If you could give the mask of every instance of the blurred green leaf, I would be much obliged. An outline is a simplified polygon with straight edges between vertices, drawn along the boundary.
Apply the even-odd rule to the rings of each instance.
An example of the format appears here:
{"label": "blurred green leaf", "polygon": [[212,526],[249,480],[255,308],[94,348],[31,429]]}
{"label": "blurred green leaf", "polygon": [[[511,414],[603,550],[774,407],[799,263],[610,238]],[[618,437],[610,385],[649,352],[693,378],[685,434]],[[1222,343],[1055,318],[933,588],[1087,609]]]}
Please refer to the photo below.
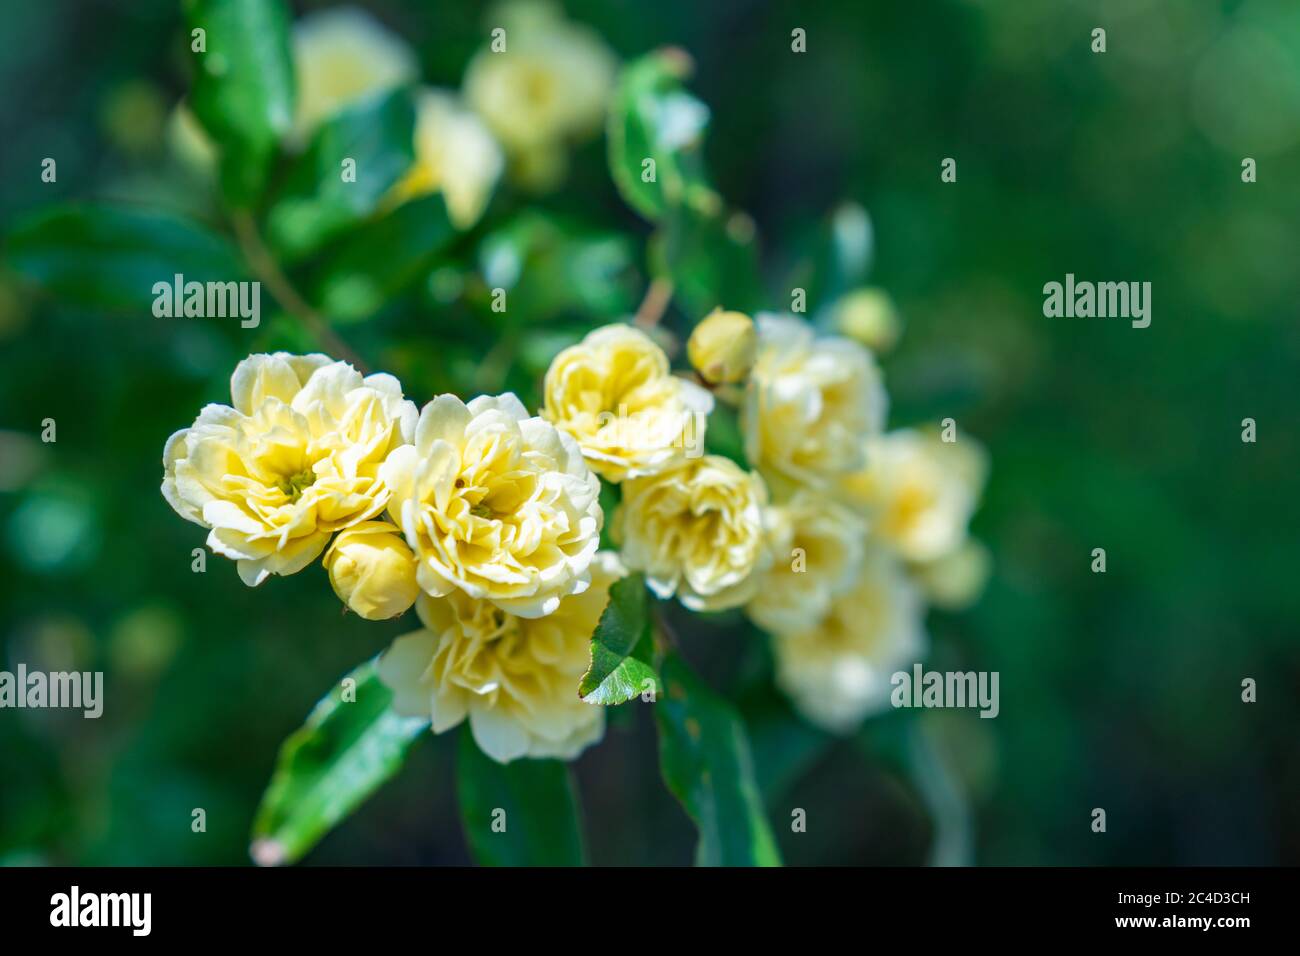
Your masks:
{"label": "blurred green leaf", "polygon": [[680,658],[670,653],[660,665],[667,691],[656,705],[660,747],[660,766],[665,783],[697,826],[699,837],[696,853],[696,865],[780,865],[780,854],[765,814],[755,778],[745,726],[731,705],[704,685]]}
{"label": "blurred green leaf", "polygon": [[[187,0],[187,21],[190,28],[189,46],[194,72],[190,103],[195,115],[220,148],[222,188],[233,203],[244,206],[256,197],[265,179],[268,163],[282,137],[291,129],[294,119],[295,79],[289,35],[290,13],[283,0]],[[195,30],[202,30],[202,50],[196,50]]]}
{"label": "blurred green leaf", "polygon": [[[312,710],[303,727],[287,738],[280,751],[274,775],[261,801],[253,827],[251,853],[255,861],[264,864],[294,863],[401,768],[410,745],[428,728],[429,719],[402,717],[390,709],[391,693],[380,683],[373,659],[354,670]],[[355,689],[355,699],[344,700],[347,688]]]}
{"label": "blurred green leaf", "polygon": [[[291,165],[284,187],[267,216],[268,237],[285,262],[292,262],[349,226],[373,213],[392,187],[405,175],[414,160],[415,109],[409,90],[399,89],[379,97],[369,98],[341,112],[320,127],[306,152]],[[355,164],[355,181],[343,180],[343,161],[351,159]]]}
{"label": "blurred green leaf", "polygon": [[691,209],[675,209],[668,214],[663,225],[653,238],[650,250],[651,273],[672,282],[675,296],[689,319],[696,321],[717,307],[748,312],[756,311],[764,305],[757,249],[752,222],[742,212],[728,216],[702,215]]}
{"label": "blurred green leaf", "polygon": [[608,137],[610,170],[621,195],[637,212],[661,226],[651,242],[650,257],[652,275],[672,282],[675,295],[690,319],[697,319],[718,306],[750,312],[763,305],[753,221],[744,214],[730,212],[711,185],[703,161],[702,144],[709,117],[708,108],[681,87],[693,67],[686,53],[673,48],[653,52],[625,67],[610,106]]}
{"label": "blurred green leaf", "polygon": [[845,202],[836,207],[823,226],[815,257],[812,285],[809,290],[811,311],[817,311],[828,306],[841,296],[864,283],[870,271],[874,254],[874,237],[872,223],[865,209],[857,203]]}
{"label": "blurred green leaf", "polygon": [[151,310],[154,299],[153,287],[156,282],[172,283],[175,274],[183,274],[185,281],[238,281],[247,272],[228,241],[197,222],[171,214],[134,207],[94,203],[81,203],[49,208],[24,219],[12,231],[6,245],[8,261],[14,269],[63,301],[91,308],[127,311]]}
{"label": "blurred green leaf", "polygon": [[650,628],[649,603],[643,574],[637,573],[616,582],[610,588],[609,601],[601,616],[590,642],[591,663],[579,686],[578,694],[585,703],[596,705],[617,705],[639,696],[646,688],[647,681],[652,684],[655,698],[662,696],[662,685],[656,673],[646,660],[650,653]]}
{"label": "blurred green leaf", "polygon": [[461,734],[456,775],[462,822],[473,857],[483,866],[581,866],[585,860],[576,791],[568,766],[559,760],[518,759],[502,765],[480,752],[467,723]]}
{"label": "blurred green leaf", "polygon": [[611,174],[620,194],[636,211],[651,221],[659,221],[669,209],[685,205],[710,214],[721,209],[721,201],[708,181],[703,164],[702,140],[709,118],[708,107],[683,89],[682,84],[693,68],[689,56],[679,49],[663,49],[649,54],[627,65],[622,73],[611,102],[608,124],[608,145]]}
{"label": "blurred green leaf", "polygon": [[329,245],[305,272],[308,298],[332,319],[360,320],[376,313],[413,282],[426,276],[458,234],[451,224],[441,195],[433,194],[407,203],[348,232],[346,236]]}
{"label": "blurred green leaf", "polygon": [[580,224],[528,210],[521,213],[483,239],[478,251],[479,267],[487,287],[507,289],[512,310],[518,309],[535,323],[572,310],[604,321],[634,309],[641,280],[635,274],[635,245],[628,237],[616,233],[593,230]]}

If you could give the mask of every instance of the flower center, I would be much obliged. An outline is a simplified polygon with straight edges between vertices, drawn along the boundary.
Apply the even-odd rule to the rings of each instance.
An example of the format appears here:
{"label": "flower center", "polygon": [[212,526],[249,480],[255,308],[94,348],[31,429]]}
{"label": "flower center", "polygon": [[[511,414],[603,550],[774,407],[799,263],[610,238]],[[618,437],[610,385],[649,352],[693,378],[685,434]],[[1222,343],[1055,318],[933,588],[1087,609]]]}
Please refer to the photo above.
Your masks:
{"label": "flower center", "polygon": [[279,488],[292,502],[296,502],[301,496],[304,490],[312,485],[316,479],[316,474],[309,468],[294,475],[287,477],[281,481]]}

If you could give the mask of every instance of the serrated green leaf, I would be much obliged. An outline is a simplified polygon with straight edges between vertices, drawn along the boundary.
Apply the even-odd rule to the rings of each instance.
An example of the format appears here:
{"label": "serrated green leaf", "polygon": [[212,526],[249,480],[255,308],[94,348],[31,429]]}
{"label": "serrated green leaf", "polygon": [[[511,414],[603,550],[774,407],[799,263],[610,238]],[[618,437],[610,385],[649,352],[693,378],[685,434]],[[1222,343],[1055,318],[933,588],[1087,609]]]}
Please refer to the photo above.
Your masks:
{"label": "serrated green leaf", "polygon": [[637,573],[615,582],[610,588],[609,599],[590,642],[591,662],[579,685],[579,697],[586,703],[605,706],[621,704],[650,689],[657,699],[662,690],[658,676],[647,661],[650,651],[650,622],[648,597],[643,574]]}
{"label": "serrated green leaf", "polygon": [[[276,146],[293,125],[296,90],[289,31],[290,15],[284,0],[187,0],[186,6],[193,79],[190,104],[199,121],[221,149],[221,178],[224,192],[233,202],[243,205],[255,198],[265,179],[267,166]],[[203,30],[203,50],[195,50],[194,30]]]}
{"label": "serrated green leaf", "polygon": [[518,759],[506,764],[497,763],[480,751],[467,724],[461,732],[457,763],[457,792],[463,825],[472,854],[482,866],[582,866],[585,859],[576,790],[567,764],[557,760]]}
{"label": "serrated green leaf", "polygon": [[46,209],[18,223],[8,238],[5,248],[7,259],[12,268],[61,300],[90,308],[148,313],[155,298],[153,287],[158,282],[172,283],[177,273],[187,281],[239,281],[247,274],[232,245],[224,237],[185,217],[135,207],[96,203],[80,203]]}
{"label": "serrated green leaf", "polygon": [[[636,211],[651,221],[659,221],[671,208],[685,206],[704,212],[720,210],[721,202],[706,177],[702,155],[703,134],[710,114],[706,106],[683,89],[682,82],[691,72],[691,60],[682,50],[668,49],[653,52],[625,66],[611,101],[607,137],[611,175],[621,195]],[[649,160],[653,161],[653,178],[649,177]]]}
{"label": "serrated green leaf", "polygon": [[413,282],[427,276],[442,254],[459,235],[450,222],[441,194],[433,194],[406,203],[351,230],[339,240],[328,245],[305,272],[304,286],[311,301],[333,319],[356,321],[368,317],[381,309]]}
{"label": "serrated green leaf", "polygon": [[[401,767],[410,746],[430,726],[427,718],[401,717],[390,708],[391,693],[379,680],[373,659],[357,668],[314,708],[303,727],[287,738],[280,751],[275,771],[256,814],[250,851],[255,861],[265,864],[291,863],[299,859]],[[344,700],[348,679],[354,682],[355,699]]]}
{"label": "serrated green leaf", "polygon": [[[409,90],[400,89],[356,103],[320,126],[306,152],[290,168],[285,183],[267,217],[268,238],[285,262],[293,262],[334,235],[375,212],[384,198],[409,170],[414,158],[415,107]],[[355,181],[343,180],[343,161],[355,162]]]}
{"label": "serrated green leaf", "polygon": [[704,685],[678,656],[669,654],[660,665],[667,692],[655,704],[659,735],[660,767],[665,783],[696,825],[699,835],[696,853],[696,865],[780,866],[780,857],[756,784],[750,750],[743,722],[731,705]]}

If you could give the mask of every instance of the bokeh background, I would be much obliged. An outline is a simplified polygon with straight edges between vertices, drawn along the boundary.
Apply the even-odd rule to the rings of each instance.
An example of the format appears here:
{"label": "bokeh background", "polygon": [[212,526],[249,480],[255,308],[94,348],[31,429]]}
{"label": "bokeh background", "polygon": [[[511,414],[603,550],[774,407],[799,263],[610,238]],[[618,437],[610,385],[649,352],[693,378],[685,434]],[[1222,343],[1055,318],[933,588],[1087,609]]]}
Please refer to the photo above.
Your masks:
{"label": "bokeh background", "polygon": [[[931,614],[932,668],[1000,671],[1001,715],[984,721],[970,711],[883,715],[850,740],[831,740],[796,721],[770,687],[770,659],[736,615],[693,625],[684,650],[712,684],[743,704],[779,842],[788,863],[1269,864],[1300,862],[1300,626],[1297,392],[1300,366],[1300,6],[1290,0],[1112,0],[1108,2],[658,2],[569,0],[569,16],[594,26],[625,59],[671,43],[695,59],[694,91],[713,110],[706,155],[722,195],[755,218],[773,307],[782,307],[821,224],[841,200],[859,201],[871,214],[877,251],[870,281],[895,297],[906,331],[884,365],[895,427],[951,416],[989,448],[993,472],[973,532],[991,547],[995,571],[982,601],[963,614]],[[226,400],[230,369],[248,351],[310,345],[282,315],[247,333],[230,322],[97,314],[48,301],[0,270],[0,667],[104,670],[108,706],[98,722],[59,711],[0,711],[0,863],[245,864],[249,825],[282,740],[341,675],[411,626],[343,617],[319,566],[251,591],[220,557],[190,572],[203,532],[175,517],[158,492],[162,443],[206,402]],[[591,326],[634,309],[645,287],[644,225],[616,196],[599,140],[577,153],[565,188],[530,205],[499,206],[412,294],[344,334],[375,366],[398,374],[411,397],[516,388],[530,405],[549,355]],[[55,200],[108,197],[215,215],[212,193],[167,151],[166,117],[186,89],[184,33],[176,3],[4,3],[0,39],[0,226]],[[577,764],[591,858],[598,863],[687,863],[695,832],[658,779],[652,720],[629,707]],[[455,805],[452,739],[428,737],[399,776],[316,849],[308,863],[467,863]],[[428,81],[453,88],[488,31],[480,3],[361,3],[416,47]],[[1042,317],[1042,285],[1065,276],[1153,283],[1153,323]],[[505,329],[486,306],[487,248],[540,230],[516,294],[531,322]],[[39,183],[42,157],[59,156],[58,183]],[[790,808],[808,810],[808,833],[790,833]],[[958,183],[939,182],[941,158],[957,158]],[[672,308],[665,323],[680,333],[695,319]],[[42,419],[57,420],[57,444],[39,442]],[[790,52],[792,28],[807,30],[808,53]],[[1242,678],[1258,680],[1258,703],[1241,702]],[[1090,831],[1092,808],[1107,809],[1108,833]],[[1093,27],[1107,29],[1107,53],[1090,52]],[[1089,572],[1095,547],[1107,549],[1107,574]],[[1258,183],[1241,182],[1242,158],[1258,161]],[[190,832],[192,808],[206,808],[207,833]],[[1258,442],[1240,441],[1244,417],[1258,421]]]}

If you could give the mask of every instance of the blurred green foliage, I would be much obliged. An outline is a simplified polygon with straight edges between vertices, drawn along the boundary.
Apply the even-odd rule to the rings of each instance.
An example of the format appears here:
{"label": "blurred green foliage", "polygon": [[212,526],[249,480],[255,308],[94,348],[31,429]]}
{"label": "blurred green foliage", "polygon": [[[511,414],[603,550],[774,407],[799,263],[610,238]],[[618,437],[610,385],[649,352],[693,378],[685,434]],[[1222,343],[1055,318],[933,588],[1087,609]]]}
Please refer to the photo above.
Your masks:
{"label": "blurred green foliage", "polygon": [[[740,702],[778,851],[785,862],[1271,863],[1300,861],[1300,588],[1296,588],[1300,268],[1300,11],[1291,0],[1145,0],[1088,7],[1070,3],[657,3],[574,1],[565,6],[628,59],[671,44],[695,62],[690,93],[709,110],[702,165],[668,163],[690,185],[705,167],[721,204],[625,205],[598,140],[577,151],[562,190],[532,202],[505,192],[470,234],[454,233],[437,196],[397,208],[338,238],[337,226],[374,209],[295,204],[292,174],[272,194],[295,235],[319,233],[291,249],[291,275],[374,367],[397,374],[413,398],[513,389],[533,407],[548,359],[592,326],[630,312],[655,274],[679,282],[664,330],[680,342],[718,284],[735,289],[733,307],[788,308],[791,287],[807,284],[811,314],[864,277],[893,295],[906,331],[884,364],[895,426],[952,417],[990,448],[993,475],[974,532],[993,549],[995,574],[983,601],[964,615],[931,614],[932,668],[999,670],[1003,697],[996,721],[968,712],[895,713],[869,722],[855,740],[833,740],[795,720],[771,685],[769,653],[735,613],[692,620],[683,651],[713,688]],[[205,180],[167,149],[166,114],[190,88],[185,14],[166,0],[107,5],[61,1],[8,6],[0,39],[0,227],[0,665],[105,670],[107,706],[99,721],[57,711],[0,711],[0,863],[245,863],[249,826],[284,741],[328,687],[412,625],[343,617],[319,567],[248,590],[224,560],[190,571],[202,532],[176,518],[158,493],[163,441],[209,401],[226,401],[229,371],[249,351],[320,347],[296,319],[268,313],[255,331],[231,321],[154,319],[137,280],[186,255],[186,278],[231,277],[218,189],[240,198],[263,182]],[[659,781],[651,714],[632,705],[612,713],[606,741],[576,761],[589,857],[595,863],[685,863],[697,834]],[[404,771],[307,858],[320,863],[466,862],[453,782],[456,734],[419,740]],[[480,4],[379,1],[364,5],[416,47],[425,79],[452,88],[487,34]],[[1140,332],[1123,321],[1044,319],[1040,289],[1070,271],[1082,278],[1152,282],[1154,323]],[[35,251],[72,240],[76,255],[40,259],[55,298],[19,281]],[[237,131],[258,155],[287,119],[270,110]],[[328,162],[350,133],[341,119],[302,160]],[[103,211],[42,213],[59,202],[127,204],[113,231]],[[726,274],[696,278],[699,248],[730,249]],[[1091,808],[1107,808],[1108,834],[1089,831]],[[58,156],[58,182],[40,182],[41,159]],[[1259,680],[1259,703],[1240,702],[1242,678]],[[1089,573],[1092,548],[1107,549],[1108,573]],[[1107,27],[1108,52],[1090,52],[1090,30]],[[492,311],[491,288],[508,288],[512,309]],[[957,159],[957,183],[939,182],[942,158]],[[1242,158],[1258,160],[1258,183],[1241,182]],[[807,30],[808,53],[791,53],[792,28]],[[807,833],[789,831],[793,807],[807,810]],[[1258,443],[1240,442],[1245,417],[1258,421]],[[195,807],[206,809],[207,833],[190,831]],[[57,422],[57,443],[39,441],[44,419]],[[406,122],[396,97],[384,122]]]}

